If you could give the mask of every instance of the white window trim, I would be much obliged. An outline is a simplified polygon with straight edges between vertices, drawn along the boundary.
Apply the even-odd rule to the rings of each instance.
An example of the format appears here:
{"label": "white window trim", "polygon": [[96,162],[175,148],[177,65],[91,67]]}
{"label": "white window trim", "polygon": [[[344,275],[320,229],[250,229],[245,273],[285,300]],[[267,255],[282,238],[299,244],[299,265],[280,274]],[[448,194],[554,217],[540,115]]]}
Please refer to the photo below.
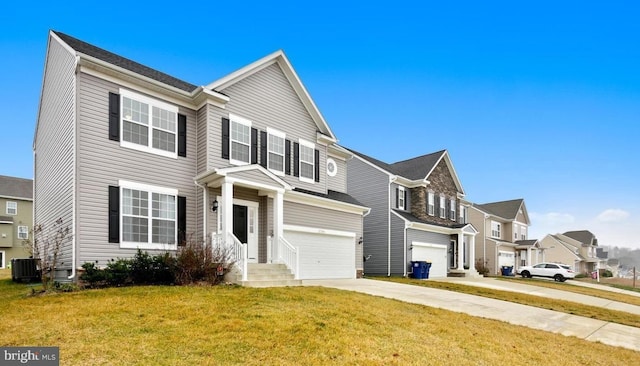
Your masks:
{"label": "white window trim", "polygon": [[[311,162],[312,170],[313,174],[312,178],[303,177],[302,174],[302,169],[301,169],[303,161],[301,155],[300,150],[298,155],[299,159],[298,165],[299,176],[299,180],[303,182],[315,184],[315,156]],[[315,153],[315,144],[305,140],[299,138],[299,143],[300,147],[304,146],[309,148]],[[310,162],[304,162],[307,164]]]}
{"label": "white window trim", "polygon": [[[21,240],[28,240],[29,236],[29,231],[28,226],[24,225],[19,225],[17,228],[17,238]],[[24,228],[25,228],[24,234],[25,232],[26,236],[27,237],[21,238],[20,236],[21,230],[19,229]]]}
{"label": "white window trim", "polygon": [[[502,224],[496,221],[491,221],[491,237],[494,238],[500,239],[501,238],[502,228]],[[494,230],[494,225],[497,225],[497,230]],[[497,235],[495,234],[496,232],[497,234]]]}
{"label": "white window trim", "polygon": [[458,222],[462,224],[466,224],[466,207],[460,203],[459,208]]}
{"label": "white window trim", "polygon": [[439,198],[439,204],[440,202],[439,211],[439,217],[442,218],[446,218],[446,199],[444,195],[440,195]]}
{"label": "white window trim", "polygon": [[452,221],[456,221],[457,220],[456,211],[456,200],[452,198],[450,200],[450,218]]}
{"label": "white window trim", "polygon": [[230,164],[240,166],[246,165],[250,165],[252,160],[251,152],[251,145],[252,141],[250,140],[248,145],[249,157],[247,162],[239,160],[233,159],[232,148],[234,142],[236,142],[245,145],[245,143],[233,139],[231,131],[232,131],[232,124],[235,122],[243,125],[249,128],[249,135],[251,140],[251,134],[252,122],[247,119],[233,114],[229,114],[229,152],[228,150],[229,160]]}
{"label": "white window trim", "polygon": [[428,192],[427,213],[431,216],[435,216],[435,196],[434,192]]}
{"label": "white window trim", "polygon": [[[120,196],[119,209],[120,243],[120,247],[124,249],[136,249],[161,250],[177,250],[177,211],[178,208],[177,201],[179,190],[129,181],[119,180]],[[148,243],[130,242],[123,241],[123,206],[122,208],[123,189],[131,189],[149,192],[148,201],[148,218],[149,222],[148,229]],[[156,193],[169,195],[173,195],[176,201],[175,204],[176,209],[175,228],[174,236],[176,243],[172,244],[160,244],[152,243],[152,222],[153,218],[152,209],[152,193]]]}
{"label": "white window trim", "polygon": [[[6,214],[14,216],[18,214],[18,206],[17,202],[13,201],[7,201],[6,204]],[[12,209],[15,209],[15,211],[16,212],[12,213],[9,212],[10,206],[15,206],[14,208],[12,207]]]}
{"label": "white window trim", "polygon": [[6,258],[6,252],[4,251],[0,251],[0,269],[4,269],[6,268],[5,264]]}
{"label": "white window trim", "polygon": [[404,210],[405,205],[405,201],[406,197],[405,188],[401,186],[399,186],[398,189],[398,207],[396,208]]}
{"label": "white window trim", "polygon": [[[286,133],[282,132],[269,127],[267,127],[267,155],[266,159],[267,163],[267,168],[275,174],[279,176],[284,176],[286,167],[285,157],[286,151],[285,152],[286,140]],[[270,150],[270,146],[269,141],[270,136],[274,136],[283,139],[283,153],[281,154],[274,151]],[[282,170],[277,170],[270,167],[270,162],[269,155],[272,153],[281,156],[282,160]]]}
{"label": "white window trim", "polygon": [[[119,89],[120,97],[120,119],[119,123],[120,135],[120,145],[123,147],[154,154],[177,159],[178,141],[178,124],[177,115],[179,111],[178,107],[130,91],[125,89]],[[124,125],[123,96],[149,105],[148,138],[148,145],[146,146],[126,141],[124,141],[123,134]],[[153,119],[152,110],[154,106],[172,112],[176,113],[176,132],[167,131],[161,128],[153,127]],[[153,148],[153,129],[174,133],[175,137],[175,152],[171,152],[159,149]]]}

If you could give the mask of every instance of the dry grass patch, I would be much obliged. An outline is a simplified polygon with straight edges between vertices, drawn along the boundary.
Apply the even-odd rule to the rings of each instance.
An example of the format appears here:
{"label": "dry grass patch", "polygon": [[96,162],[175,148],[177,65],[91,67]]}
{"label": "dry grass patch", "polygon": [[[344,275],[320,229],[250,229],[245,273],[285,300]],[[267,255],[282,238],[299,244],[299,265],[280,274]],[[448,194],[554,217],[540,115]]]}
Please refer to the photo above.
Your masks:
{"label": "dry grass patch", "polygon": [[512,302],[566,313],[640,328],[640,317],[634,314],[593,306],[586,305],[569,301],[514,292],[448,282],[428,281],[396,277],[381,277],[375,279],[427,287],[458,292]]}
{"label": "dry grass patch", "polygon": [[530,278],[504,277],[495,277],[500,280],[509,281],[516,281],[536,286],[550,288],[570,292],[586,295],[629,304],[633,305],[640,306],[640,297],[632,295],[580,286],[576,285],[572,285],[569,283],[557,283],[542,279]]}
{"label": "dry grass patch", "polygon": [[178,287],[166,286],[117,288],[33,297],[26,296],[27,286],[13,284],[7,279],[0,281],[1,345],[41,345],[60,346],[63,365],[218,365],[222,364],[273,365],[390,365],[411,364],[440,365],[457,364],[496,365],[508,360],[511,365],[546,363],[550,357],[562,365],[594,365],[631,364],[640,357],[640,353],[467,315],[350,292],[314,287],[257,289],[233,287]]}

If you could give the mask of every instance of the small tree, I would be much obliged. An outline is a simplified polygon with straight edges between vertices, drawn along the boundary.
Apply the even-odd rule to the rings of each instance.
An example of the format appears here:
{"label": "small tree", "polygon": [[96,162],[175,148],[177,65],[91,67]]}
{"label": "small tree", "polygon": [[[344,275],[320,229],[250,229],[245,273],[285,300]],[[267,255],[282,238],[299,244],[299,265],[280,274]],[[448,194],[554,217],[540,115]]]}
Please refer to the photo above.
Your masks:
{"label": "small tree", "polygon": [[31,257],[39,261],[41,280],[44,292],[49,291],[54,289],[55,275],[55,270],[57,269],[60,252],[63,244],[67,241],[71,239],[71,231],[69,226],[63,226],[63,219],[59,218],[52,226],[46,227],[42,224],[35,225],[31,232],[31,239],[28,239],[23,242]]}
{"label": "small tree", "polygon": [[[224,276],[235,264],[235,260],[231,248],[223,243],[212,245],[211,240],[199,241],[189,237],[178,249],[176,256],[175,271],[176,269],[176,282],[179,284],[187,284],[205,281],[214,285],[219,283],[223,280]],[[217,269],[222,269],[221,274]]]}
{"label": "small tree", "polygon": [[475,267],[476,271],[480,274],[484,276],[488,275],[490,271],[489,272],[488,263],[490,261],[483,259],[485,258],[479,258],[476,260]]}

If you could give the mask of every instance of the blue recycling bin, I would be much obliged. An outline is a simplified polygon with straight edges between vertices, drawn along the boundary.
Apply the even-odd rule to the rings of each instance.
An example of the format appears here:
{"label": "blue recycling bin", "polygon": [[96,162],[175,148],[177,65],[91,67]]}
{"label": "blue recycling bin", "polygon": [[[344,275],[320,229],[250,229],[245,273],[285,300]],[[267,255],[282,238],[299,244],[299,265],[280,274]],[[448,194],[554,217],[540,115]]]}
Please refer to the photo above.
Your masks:
{"label": "blue recycling bin", "polygon": [[432,263],[428,262],[423,262],[424,270],[424,278],[427,279],[429,278],[429,274]]}
{"label": "blue recycling bin", "polygon": [[431,262],[421,261],[412,261],[411,263],[413,275],[413,278],[418,279],[428,279],[429,277],[429,271],[431,266]]}
{"label": "blue recycling bin", "polygon": [[512,269],[513,271],[513,266],[502,266],[502,276],[513,276]]}

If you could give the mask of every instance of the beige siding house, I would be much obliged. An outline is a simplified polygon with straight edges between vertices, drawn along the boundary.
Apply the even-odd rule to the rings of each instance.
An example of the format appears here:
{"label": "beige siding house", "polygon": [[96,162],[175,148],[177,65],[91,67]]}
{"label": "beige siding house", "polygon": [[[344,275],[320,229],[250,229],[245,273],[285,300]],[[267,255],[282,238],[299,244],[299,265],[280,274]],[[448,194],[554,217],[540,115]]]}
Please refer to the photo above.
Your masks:
{"label": "beige siding house", "polygon": [[600,259],[597,254],[598,241],[594,234],[586,230],[579,231],[570,231],[562,234],[548,235],[541,240],[541,244],[544,249],[546,261],[562,263],[573,266],[576,273],[589,274],[599,268],[606,268],[605,264],[599,265]]}
{"label": "beige siding house", "polygon": [[12,258],[26,258],[30,255],[29,251],[25,249],[24,241],[29,240],[33,229],[33,180],[6,176],[0,176],[0,269],[9,268]]}
{"label": "beige siding house", "polygon": [[112,258],[132,256],[138,248],[153,253],[178,250],[188,236],[232,248],[237,261],[238,280],[247,285],[260,281],[251,273],[255,269],[275,263],[284,266],[293,279],[330,278],[355,278],[362,270],[362,218],[369,210],[347,193],[347,162],[353,155],[336,144],[336,137],[307,92],[284,53],[280,50],[205,86],[196,86],[59,32],[50,31],[40,107],[34,143],[35,163],[35,214],[37,222],[50,222],[61,217],[72,226],[73,235],[63,249],[63,263],[57,276],[75,280],[80,266],[87,261],[103,265]]}

